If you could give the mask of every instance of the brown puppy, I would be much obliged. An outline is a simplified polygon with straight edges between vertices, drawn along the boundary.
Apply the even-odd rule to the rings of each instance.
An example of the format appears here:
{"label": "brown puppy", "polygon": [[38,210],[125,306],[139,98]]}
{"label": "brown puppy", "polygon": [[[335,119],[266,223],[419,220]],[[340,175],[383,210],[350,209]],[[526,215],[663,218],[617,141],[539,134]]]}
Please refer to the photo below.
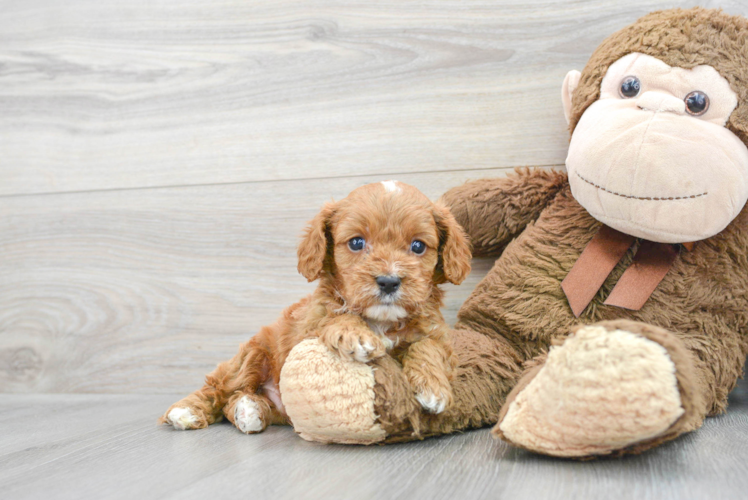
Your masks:
{"label": "brown puppy", "polygon": [[278,389],[281,369],[290,350],[305,338],[317,337],[330,349],[346,359],[364,363],[389,353],[400,361],[419,403],[429,412],[440,413],[452,402],[451,379],[454,363],[448,328],[440,312],[443,292],[437,286],[448,281],[459,285],[470,271],[470,248],[463,231],[446,207],[433,203],[415,188],[394,180],[359,187],[343,200],[326,204],[310,224],[298,249],[299,271],[310,281],[321,280],[313,293],[285,310],[278,322],[266,327],[240,347],[238,354],[207,376],[204,387],[173,405],[160,420],[179,429],[203,428],[225,416],[244,433],[261,432],[268,424],[288,424]]}

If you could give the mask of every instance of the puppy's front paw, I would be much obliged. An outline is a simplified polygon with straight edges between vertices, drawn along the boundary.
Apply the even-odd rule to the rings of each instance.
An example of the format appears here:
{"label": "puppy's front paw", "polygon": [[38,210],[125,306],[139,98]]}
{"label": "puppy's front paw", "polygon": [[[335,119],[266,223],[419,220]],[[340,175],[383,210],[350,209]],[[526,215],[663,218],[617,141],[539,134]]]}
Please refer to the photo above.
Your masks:
{"label": "puppy's front paw", "polygon": [[423,409],[430,413],[437,414],[442,413],[451,402],[451,396],[447,397],[441,393],[437,395],[429,391],[416,393],[416,398]]}
{"label": "puppy's front paw", "polygon": [[410,369],[406,369],[405,373],[416,395],[417,400],[424,410],[430,413],[437,414],[441,413],[451,405],[453,401],[453,395],[451,386],[446,377],[439,374],[429,373],[423,370]]}
{"label": "puppy's front paw", "polygon": [[350,329],[346,328],[328,329],[321,338],[327,347],[336,352],[344,359],[365,363],[385,355],[386,351],[385,345],[380,338],[367,329],[361,328]]}

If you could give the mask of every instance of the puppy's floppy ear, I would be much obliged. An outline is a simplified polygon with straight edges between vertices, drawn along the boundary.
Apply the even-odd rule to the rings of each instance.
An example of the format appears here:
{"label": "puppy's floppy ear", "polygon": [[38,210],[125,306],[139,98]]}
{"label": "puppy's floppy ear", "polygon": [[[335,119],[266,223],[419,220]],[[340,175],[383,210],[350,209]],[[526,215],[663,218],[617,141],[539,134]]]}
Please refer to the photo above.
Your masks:
{"label": "puppy's floppy ear", "polygon": [[463,229],[446,206],[436,203],[434,210],[434,214],[440,237],[439,262],[437,266],[437,274],[442,273],[444,279],[437,280],[441,282],[448,281],[454,284],[460,284],[471,271],[471,245]]}
{"label": "puppy's floppy ear", "polygon": [[331,202],[324,205],[321,210],[308,224],[303,238],[297,250],[298,260],[298,271],[310,282],[319,278],[323,271],[328,252],[328,245],[332,237],[329,232],[329,228],[330,220],[334,213],[335,209],[335,204]]}

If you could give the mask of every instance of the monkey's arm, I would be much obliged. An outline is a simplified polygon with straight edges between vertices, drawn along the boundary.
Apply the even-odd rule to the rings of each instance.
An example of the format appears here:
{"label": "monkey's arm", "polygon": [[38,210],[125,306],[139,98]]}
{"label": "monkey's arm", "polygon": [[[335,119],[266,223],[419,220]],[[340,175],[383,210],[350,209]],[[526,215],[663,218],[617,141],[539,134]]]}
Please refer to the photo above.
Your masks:
{"label": "monkey's arm", "polygon": [[452,189],[443,195],[441,201],[448,206],[471,240],[474,256],[500,255],[506,245],[523,230],[528,224],[536,219],[545,207],[568,182],[566,173],[552,170],[521,168],[504,178],[476,180]]}

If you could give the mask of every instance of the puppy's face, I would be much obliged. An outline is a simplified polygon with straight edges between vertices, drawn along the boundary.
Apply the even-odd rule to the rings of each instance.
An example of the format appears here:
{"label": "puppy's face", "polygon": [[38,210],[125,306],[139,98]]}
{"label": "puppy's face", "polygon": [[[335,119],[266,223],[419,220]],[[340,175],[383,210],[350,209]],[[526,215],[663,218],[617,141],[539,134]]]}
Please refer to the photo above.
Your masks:
{"label": "puppy's face", "polygon": [[318,216],[311,222],[305,238],[299,248],[299,270],[310,281],[324,276],[331,284],[348,311],[379,321],[397,321],[415,313],[429,297],[434,285],[448,281],[459,284],[470,271],[470,248],[463,231],[446,208],[433,203],[414,187],[394,181],[361,186],[340,202],[326,205]]}

